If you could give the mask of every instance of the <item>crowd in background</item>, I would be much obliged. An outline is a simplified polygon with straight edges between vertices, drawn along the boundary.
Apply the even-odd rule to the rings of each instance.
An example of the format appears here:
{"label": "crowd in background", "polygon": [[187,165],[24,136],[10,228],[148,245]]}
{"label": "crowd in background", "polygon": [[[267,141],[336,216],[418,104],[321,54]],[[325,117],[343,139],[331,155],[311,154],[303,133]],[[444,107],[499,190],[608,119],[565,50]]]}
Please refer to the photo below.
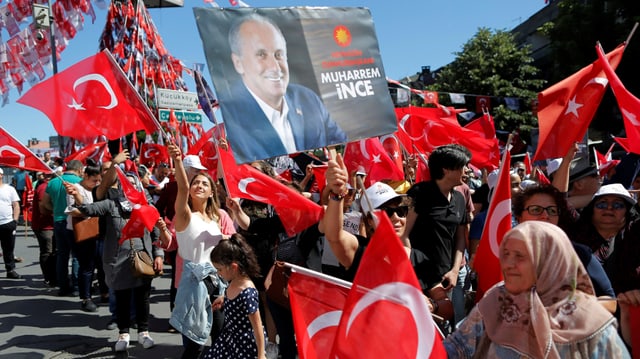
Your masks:
{"label": "crowd in background", "polygon": [[[637,169],[623,187],[612,168],[605,173],[592,166],[578,170],[571,167],[577,146],[550,168],[540,168],[540,175],[533,173],[519,160],[510,165],[513,230],[503,238],[499,254],[505,282],[489,290],[482,299],[476,298],[477,266],[484,265],[475,257],[499,173],[470,167],[471,153],[459,144],[437,147],[427,160],[431,180],[415,183],[417,158],[407,158],[404,181],[378,181],[363,189],[366,172],[348,172],[340,154],[301,165],[287,156],[251,163],[252,167],[305,195],[326,208],[323,220],[292,236],[288,234],[273,206],[256,201],[228,197],[223,179],[212,179],[196,155],[184,156],[176,145],[168,145],[169,157],[166,162],[140,164],[125,150],[102,163],[46,160],[57,171],[53,174],[15,172],[11,185],[0,183],[0,236],[7,278],[21,279],[15,268],[15,228],[21,219],[25,176],[33,176],[30,226],[38,240],[43,281],[49,286],[58,288],[61,296],[78,296],[82,310],[95,313],[99,304],[108,305],[113,317],[107,328],[119,331],[115,351],[125,350],[130,344],[129,329],[138,330],[138,343],[146,349],[154,345],[148,326],[151,278],[132,278],[128,257],[131,247],[147,251],[159,273],[171,265],[170,328],[183,336],[184,358],[295,358],[297,354],[292,315],[286,296],[277,290],[278,260],[301,265],[351,282],[374,230],[370,210],[385,211],[407,252],[436,323],[445,335],[445,346],[450,357],[471,357],[475,353],[507,358],[523,354],[535,357],[566,357],[580,352],[585,357],[627,357],[631,347],[630,308],[640,305],[640,226],[637,201],[640,179]],[[116,169],[120,167],[130,184],[142,192],[161,213],[152,231],[146,231],[143,237],[120,242],[121,233],[131,216],[132,205],[124,194]],[[100,236],[80,243],[74,239],[72,217],[100,217]],[[316,181],[312,167],[327,164],[326,183]],[[513,335],[513,329],[528,333],[530,342]],[[504,308],[507,303],[520,311],[518,317]],[[195,319],[186,313],[198,313]]]}

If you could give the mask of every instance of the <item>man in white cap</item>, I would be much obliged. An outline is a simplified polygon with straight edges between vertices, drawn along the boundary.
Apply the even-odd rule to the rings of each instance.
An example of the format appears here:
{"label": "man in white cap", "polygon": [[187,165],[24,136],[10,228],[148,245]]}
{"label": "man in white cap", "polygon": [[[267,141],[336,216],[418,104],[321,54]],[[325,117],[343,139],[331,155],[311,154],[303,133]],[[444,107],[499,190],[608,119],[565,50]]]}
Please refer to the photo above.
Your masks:
{"label": "man in white cap", "polygon": [[0,167],[0,242],[3,253],[7,278],[14,279],[20,279],[21,277],[15,270],[15,259],[14,255],[15,241],[15,236],[17,224],[20,214],[20,199],[16,190],[14,187],[4,183],[4,172]]}

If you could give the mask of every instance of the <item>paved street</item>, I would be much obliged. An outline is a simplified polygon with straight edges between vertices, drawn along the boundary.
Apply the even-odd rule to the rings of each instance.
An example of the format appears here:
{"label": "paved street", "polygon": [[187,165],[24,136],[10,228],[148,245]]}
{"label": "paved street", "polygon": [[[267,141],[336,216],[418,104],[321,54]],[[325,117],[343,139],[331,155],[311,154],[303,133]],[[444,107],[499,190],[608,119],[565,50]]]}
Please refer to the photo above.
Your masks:
{"label": "paved street", "polygon": [[[25,259],[16,265],[16,271],[24,277],[18,280],[7,279],[3,259],[0,268],[0,359],[83,358],[179,358],[181,353],[181,335],[167,332],[169,315],[168,290],[170,283],[169,275],[166,270],[164,277],[154,279],[152,284],[151,303],[150,332],[156,344],[154,348],[144,349],[132,340],[128,352],[116,355],[113,348],[117,335],[117,329],[107,331],[106,326],[110,318],[108,305],[100,305],[96,313],[82,312],[79,297],[57,297],[57,288],[48,288],[43,282],[38,260],[39,253],[37,241],[29,227],[25,233],[25,226],[18,226],[18,236],[16,242],[16,255]],[[137,339],[137,331],[131,330],[131,339]]]}

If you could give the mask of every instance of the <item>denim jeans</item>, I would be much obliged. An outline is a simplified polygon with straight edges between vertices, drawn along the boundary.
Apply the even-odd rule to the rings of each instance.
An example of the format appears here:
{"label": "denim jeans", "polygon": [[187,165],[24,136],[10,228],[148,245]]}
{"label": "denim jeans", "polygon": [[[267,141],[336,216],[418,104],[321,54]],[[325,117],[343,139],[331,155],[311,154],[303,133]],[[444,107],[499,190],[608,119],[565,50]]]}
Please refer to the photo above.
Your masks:
{"label": "denim jeans", "polygon": [[15,221],[12,221],[7,223],[0,225],[0,246],[3,252],[3,257],[5,268],[7,272],[11,271],[15,269],[15,256],[14,258],[15,241],[16,227],[17,225]]}
{"label": "denim jeans", "polygon": [[78,287],[80,299],[91,299],[91,290],[93,278],[93,274],[95,270],[96,246],[96,239],[91,239],[80,242],[73,243],[72,247],[79,265],[78,274]]}
{"label": "denim jeans", "polygon": [[453,326],[455,330],[459,322],[465,318],[465,282],[468,272],[468,266],[464,265],[459,271],[457,282],[455,287],[451,290],[450,294],[450,298],[452,302],[454,311],[454,315]]}
{"label": "denim jeans", "polygon": [[[70,291],[77,288],[79,265],[77,260],[72,252],[72,245],[74,241],[73,231],[66,229],[67,224],[66,220],[54,222],[54,233],[55,245],[57,249],[56,268],[59,288],[63,291]],[[72,279],[70,285],[69,278],[69,259],[72,255]]]}

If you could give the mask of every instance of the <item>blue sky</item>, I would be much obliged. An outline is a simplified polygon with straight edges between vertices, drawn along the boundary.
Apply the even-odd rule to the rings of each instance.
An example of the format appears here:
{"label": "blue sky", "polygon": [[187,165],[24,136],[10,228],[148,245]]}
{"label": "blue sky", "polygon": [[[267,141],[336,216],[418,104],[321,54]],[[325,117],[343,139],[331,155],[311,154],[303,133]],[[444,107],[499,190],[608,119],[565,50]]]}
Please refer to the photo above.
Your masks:
{"label": "blue sky", "polygon": [[[365,7],[370,9],[377,35],[386,77],[399,80],[420,71],[422,65],[436,69],[452,61],[455,57],[453,53],[460,51],[464,43],[474,36],[480,26],[493,29],[510,30],[527,19],[545,6],[544,0],[485,0],[481,1],[459,0],[434,1],[430,0],[377,0],[373,1],[355,0],[312,1],[300,0],[293,1],[277,0],[244,0],[250,5],[256,7],[322,6]],[[189,66],[195,63],[206,63],[201,41],[195,24],[192,7],[209,7],[203,0],[184,0],[185,4],[183,8],[150,9],[150,14],[169,52]],[[15,102],[20,96],[16,89],[10,89],[10,103],[0,109],[0,126],[24,144],[30,138],[45,140],[56,134],[48,118],[33,108]],[[98,41],[104,27],[107,11],[99,9],[94,5],[98,17],[93,25],[87,16],[83,28],[69,43],[58,64],[58,70],[61,71],[79,61],[96,53],[98,49]],[[195,91],[193,80],[184,74],[190,90]],[[2,39],[5,43],[9,37],[5,29],[1,31]],[[229,6],[228,0],[216,0],[222,6]],[[51,69],[47,69],[47,76],[51,76]],[[207,72],[204,77],[211,83]],[[30,88],[26,84],[25,91]]]}

